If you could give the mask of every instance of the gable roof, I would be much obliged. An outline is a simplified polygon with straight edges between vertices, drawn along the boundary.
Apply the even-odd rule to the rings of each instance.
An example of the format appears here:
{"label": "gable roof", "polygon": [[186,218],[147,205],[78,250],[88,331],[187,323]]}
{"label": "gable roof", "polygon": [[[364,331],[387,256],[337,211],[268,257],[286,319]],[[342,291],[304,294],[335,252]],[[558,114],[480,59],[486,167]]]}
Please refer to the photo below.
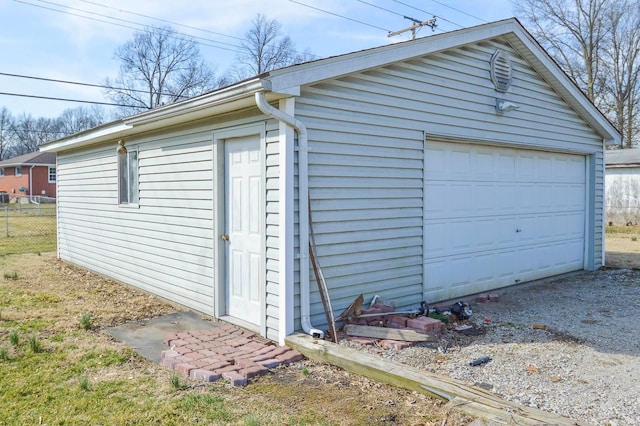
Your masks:
{"label": "gable roof", "polygon": [[215,91],[180,102],[164,106],[110,123],[45,144],[40,149],[56,152],[81,146],[120,138],[141,132],[154,130],[195,120],[217,114],[255,106],[254,97],[255,92],[265,92],[269,101],[300,95],[301,86],[340,76],[422,56],[472,43],[503,37],[514,47],[541,76],[595,131],[605,141],[618,144],[621,136],[615,128],[516,19],[504,20],[403,42],[317,60],[275,70]]}
{"label": "gable roof", "polygon": [[640,167],[640,148],[634,148],[632,149],[626,149],[610,150],[606,151],[605,156],[606,166],[617,167]]}
{"label": "gable roof", "polygon": [[0,162],[0,167],[21,166],[43,165],[52,166],[56,166],[56,154],[53,152],[43,152],[37,151],[31,153],[25,154],[1,161]]}

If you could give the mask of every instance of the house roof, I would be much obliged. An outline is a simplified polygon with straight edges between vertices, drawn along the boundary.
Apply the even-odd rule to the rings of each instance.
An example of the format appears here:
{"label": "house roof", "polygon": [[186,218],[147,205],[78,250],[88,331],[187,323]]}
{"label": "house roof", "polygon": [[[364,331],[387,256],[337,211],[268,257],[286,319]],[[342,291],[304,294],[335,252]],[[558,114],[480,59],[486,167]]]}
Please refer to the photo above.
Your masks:
{"label": "house roof", "polygon": [[38,151],[26,154],[0,161],[0,167],[21,166],[43,165],[52,166],[56,166],[56,156],[55,152],[43,152]]}
{"label": "house roof", "polygon": [[42,150],[56,152],[91,144],[122,138],[142,132],[180,124],[217,114],[255,106],[254,93],[264,91],[269,101],[300,95],[301,86],[441,51],[480,41],[504,37],[559,94],[595,131],[605,141],[618,144],[621,136],[615,128],[516,19],[509,19],[398,43],[308,62],[275,70],[215,91],[180,102],[164,106],[41,145]]}
{"label": "house roof", "polygon": [[608,167],[636,167],[640,166],[640,148],[635,148],[631,149],[626,149],[610,150],[606,151],[605,158],[607,168]]}

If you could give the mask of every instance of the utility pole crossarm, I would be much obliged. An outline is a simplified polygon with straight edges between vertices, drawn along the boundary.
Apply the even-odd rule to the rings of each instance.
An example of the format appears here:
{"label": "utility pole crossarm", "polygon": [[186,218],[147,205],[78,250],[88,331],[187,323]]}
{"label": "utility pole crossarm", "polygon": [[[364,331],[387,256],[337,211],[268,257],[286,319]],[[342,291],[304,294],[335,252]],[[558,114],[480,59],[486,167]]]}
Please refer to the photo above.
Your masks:
{"label": "utility pole crossarm", "polygon": [[396,31],[388,33],[388,37],[392,37],[403,33],[408,31],[412,31],[412,39],[415,39],[416,29],[426,26],[428,26],[435,30],[436,24],[436,16],[430,19],[425,21],[420,21],[414,18],[404,16],[404,18],[410,20],[414,22],[414,24],[406,28]]}

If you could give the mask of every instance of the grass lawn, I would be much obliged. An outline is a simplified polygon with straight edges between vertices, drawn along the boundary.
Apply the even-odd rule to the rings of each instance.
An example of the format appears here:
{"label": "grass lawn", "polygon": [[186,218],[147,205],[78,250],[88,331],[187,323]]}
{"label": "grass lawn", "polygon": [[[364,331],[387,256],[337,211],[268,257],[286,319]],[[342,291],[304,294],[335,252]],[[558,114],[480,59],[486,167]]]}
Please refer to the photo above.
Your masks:
{"label": "grass lawn", "polygon": [[56,250],[56,208],[55,204],[28,205],[11,204],[0,207],[0,255],[26,253],[50,252]]}
{"label": "grass lawn", "polygon": [[0,256],[0,420],[0,425],[182,425],[186,424],[279,425],[367,425],[400,424],[440,425],[446,420],[447,424],[468,424],[460,415],[448,413],[442,402],[417,393],[401,390],[350,374],[333,367],[308,361],[274,369],[270,374],[254,379],[245,388],[234,388],[222,381],[207,384],[190,380],[139,356],[129,347],[112,339],[103,328],[174,312],[175,308],[152,296],[56,260],[52,253]]}

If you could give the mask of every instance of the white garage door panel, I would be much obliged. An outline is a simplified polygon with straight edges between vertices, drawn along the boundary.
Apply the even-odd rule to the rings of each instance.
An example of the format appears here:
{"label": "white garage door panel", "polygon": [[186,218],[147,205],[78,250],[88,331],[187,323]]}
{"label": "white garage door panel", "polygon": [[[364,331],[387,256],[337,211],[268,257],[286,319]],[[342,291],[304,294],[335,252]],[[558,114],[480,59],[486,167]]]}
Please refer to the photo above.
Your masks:
{"label": "white garage door panel", "polygon": [[488,290],[583,268],[585,220],[586,173],[584,156],[477,145],[437,142],[428,142],[425,159],[425,296],[429,300],[440,300]]}

